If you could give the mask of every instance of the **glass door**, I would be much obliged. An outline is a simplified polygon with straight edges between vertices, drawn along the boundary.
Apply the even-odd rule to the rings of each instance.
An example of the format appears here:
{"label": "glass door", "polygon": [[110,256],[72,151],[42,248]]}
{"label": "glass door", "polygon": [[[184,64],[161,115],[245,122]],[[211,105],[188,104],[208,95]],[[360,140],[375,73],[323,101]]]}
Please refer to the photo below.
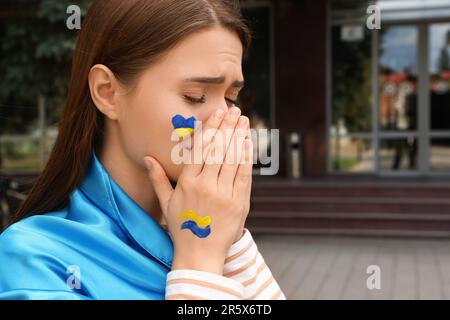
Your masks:
{"label": "glass door", "polygon": [[380,30],[378,42],[378,96],[377,123],[376,128],[378,145],[377,168],[380,173],[393,173],[397,172],[408,173],[416,173],[419,168],[419,152],[421,148],[419,144],[418,109],[418,51],[419,31],[417,26],[413,25],[388,26]]}
{"label": "glass door", "polygon": [[428,159],[430,172],[441,174],[450,172],[450,23],[437,23],[435,24],[430,24],[428,30],[428,75],[429,97],[429,152]]}
{"label": "glass door", "polygon": [[377,159],[376,164],[377,171],[382,174],[437,175],[450,174],[450,22],[444,23],[421,23],[409,25],[393,25],[383,28],[378,35],[378,78],[377,89],[378,93],[376,113],[377,125],[375,129]]}
{"label": "glass door", "polygon": [[342,1],[331,1],[331,6],[328,59],[329,71],[327,75],[327,83],[330,93],[327,98],[327,127],[328,171],[332,173],[359,174],[429,176],[450,176],[450,0],[396,1],[376,1],[381,10],[381,30],[370,30],[365,27],[366,16],[361,17],[361,2],[349,0],[355,7],[342,6]]}

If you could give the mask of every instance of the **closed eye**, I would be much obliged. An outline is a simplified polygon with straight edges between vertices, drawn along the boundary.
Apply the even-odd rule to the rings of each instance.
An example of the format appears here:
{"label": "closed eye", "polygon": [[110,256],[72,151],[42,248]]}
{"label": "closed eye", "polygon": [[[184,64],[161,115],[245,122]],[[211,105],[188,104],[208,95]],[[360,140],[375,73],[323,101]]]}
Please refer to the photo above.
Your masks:
{"label": "closed eye", "polygon": [[[202,103],[206,103],[205,96],[200,97],[202,98],[197,98],[186,95],[182,96],[189,102],[195,104]],[[239,106],[239,104],[238,100],[234,100],[229,98],[224,97],[227,102],[228,103],[233,104],[237,106]]]}
{"label": "closed eye", "polygon": [[197,98],[186,95],[183,96],[188,102],[193,103],[204,103],[205,101],[205,96],[200,97],[202,98]]}

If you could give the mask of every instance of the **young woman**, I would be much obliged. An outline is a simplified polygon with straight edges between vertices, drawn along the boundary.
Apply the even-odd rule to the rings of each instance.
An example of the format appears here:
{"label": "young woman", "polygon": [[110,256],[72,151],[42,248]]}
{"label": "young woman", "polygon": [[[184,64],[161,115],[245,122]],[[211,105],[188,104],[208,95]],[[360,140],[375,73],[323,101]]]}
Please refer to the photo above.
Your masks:
{"label": "young woman", "polygon": [[[0,298],[7,299],[286,299],[244,225],[249,210],[252,170],[252,142],[243,132],[248,132],[249,121],[234,104],[243,85],[241,62],[251,38],[234,1],[216,0],[97,0],[92,3],[80,31],[74,56],[68,95],[58,137],[47,164],[12,223],[0,236]],[[176,115],[202,122],[201,133],[211,129],[215,134],[212,139],[200,138],[196,129],[190,151],[201,145],[206,151],[200,162],[178,164],[173,161],[173,119]],[[214,154],[212,150],[223,151],[223,159],[237,159],[223,162],[206,161]],[[213,139],[228,130],[233,132],[229,139]],[[234,142],[239,148],[231,148]]]}

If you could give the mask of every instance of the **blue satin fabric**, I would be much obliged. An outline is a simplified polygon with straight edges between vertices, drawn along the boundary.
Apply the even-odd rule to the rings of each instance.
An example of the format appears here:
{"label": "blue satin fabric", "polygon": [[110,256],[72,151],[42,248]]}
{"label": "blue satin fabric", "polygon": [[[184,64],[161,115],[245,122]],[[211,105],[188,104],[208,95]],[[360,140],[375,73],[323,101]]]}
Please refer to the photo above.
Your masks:
{"label": "blue satin fabric", "polygon": [[133,200],[120,187],[111,177],[93,152],[89,168],[80,186],[72,192],[69,204],[65,209],[29,217],[12,225],[0,235],[0,299],[164,299],[166,277],[171,268],[173,256],[173,243],[168,233]]}

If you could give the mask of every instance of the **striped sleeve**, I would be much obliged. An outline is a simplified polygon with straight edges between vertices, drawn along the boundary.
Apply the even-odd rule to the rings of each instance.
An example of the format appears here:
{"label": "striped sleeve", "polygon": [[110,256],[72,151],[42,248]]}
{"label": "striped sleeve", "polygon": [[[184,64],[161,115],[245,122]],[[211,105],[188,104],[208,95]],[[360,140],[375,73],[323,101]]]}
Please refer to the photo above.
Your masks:
{"label": "striped sleeve", "polygon": [[167,300],[239,300],[243,299],[243,285],[237,281],[218,274],[203,271],[187,269],[177,269],[169,272],[167,276],[165,298]]}
{"label": "striped sleeve", "polygon": [[244,292],[243,299],[254,300],[252,299],[273,300],[286,300],[285,296],[272,274],[259,251],[249,230],[244,227],[244,233],[242,237],[232,245],[225,260],[224,271],[224,276],[232,280],[237,281],[242,284]]}

